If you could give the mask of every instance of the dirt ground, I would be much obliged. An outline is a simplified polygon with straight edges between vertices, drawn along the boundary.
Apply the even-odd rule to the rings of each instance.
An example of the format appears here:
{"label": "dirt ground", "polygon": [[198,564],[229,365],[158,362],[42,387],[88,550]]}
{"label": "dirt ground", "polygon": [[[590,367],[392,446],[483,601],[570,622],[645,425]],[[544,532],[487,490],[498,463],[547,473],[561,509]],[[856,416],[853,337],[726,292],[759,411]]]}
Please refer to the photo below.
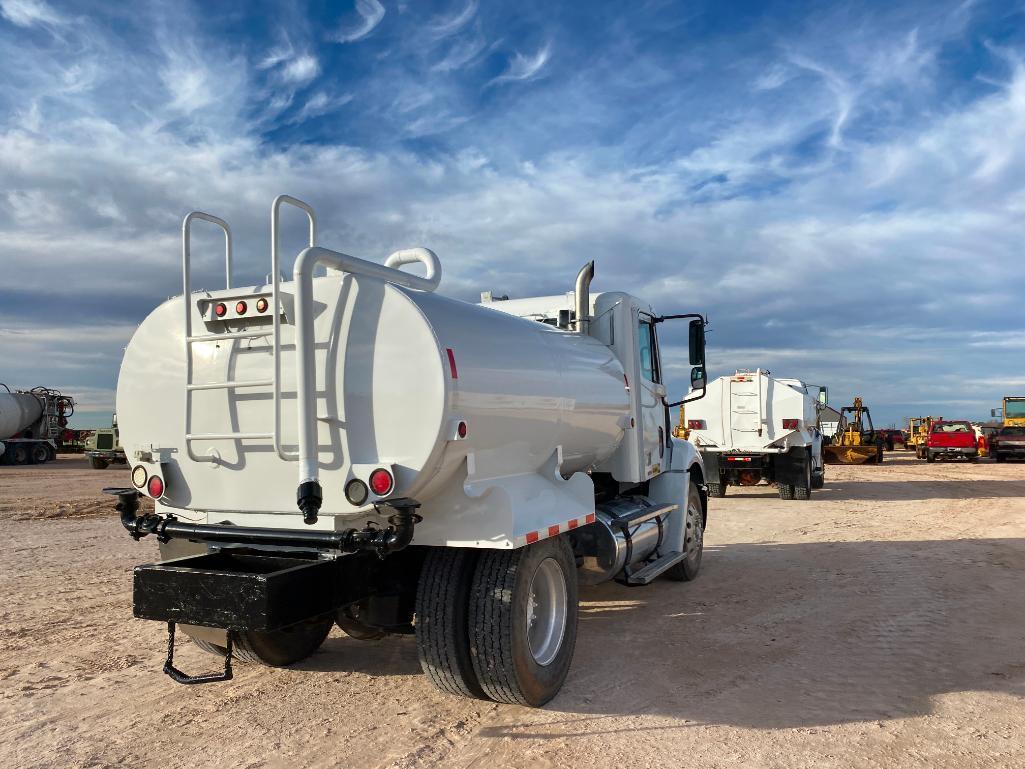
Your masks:
{"label": "dirt ground", "polygon": [[[166,629],[131,617],[131,566],[156,558],[156,543],[130,541],[113,517],[103,515],[99,487],[127,482],[125,470],[89,471],[80,460],[63,459],[49,466],[0,470],[0,767],[565,767],[1022,767],[1025,759],[1025,464],[929,465],[896,453],[884,466],[830,468],[826,487],[809,502],[781,502],[768,487],[738,490],[712,504],[702,575],[693,583],[660,582],[633,590],[613,584],[582,590],[581,628],[573,668],[561,694],[541,711],[454,698],[435,691],[420,672],[413,640],[405,636],[361,643],[335,631],[317,654],[291,670],[238,665],[234,682],[183,688],[161,674]],[[183,640],[178,660],[186,671],[214,669],[214,660]]]}

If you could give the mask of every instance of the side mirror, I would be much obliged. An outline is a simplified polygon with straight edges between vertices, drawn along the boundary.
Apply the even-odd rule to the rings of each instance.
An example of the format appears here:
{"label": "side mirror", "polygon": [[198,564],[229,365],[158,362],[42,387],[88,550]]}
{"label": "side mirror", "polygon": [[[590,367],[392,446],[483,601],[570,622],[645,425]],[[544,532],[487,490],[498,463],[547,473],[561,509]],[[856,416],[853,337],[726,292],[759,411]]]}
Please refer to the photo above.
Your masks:
{"label": "side mirror", "polygon": [[[689,322],[689,352],[690,364],[693,366],[703,366],[705,361],[705,344],[704,321],[700,317]],[[694,381],[693,372],[692,373],[692,382]]]}
{"label": "side mirror", "polygon": [[820,404],[824,406],[828,405],[828,387],[820,387],[818,399]]}
{"label": "side mirror", "polygon": [[706,386],[706,374],[703,366],[696,366],[691,370],[690,377],[692,390],[703,390]]}

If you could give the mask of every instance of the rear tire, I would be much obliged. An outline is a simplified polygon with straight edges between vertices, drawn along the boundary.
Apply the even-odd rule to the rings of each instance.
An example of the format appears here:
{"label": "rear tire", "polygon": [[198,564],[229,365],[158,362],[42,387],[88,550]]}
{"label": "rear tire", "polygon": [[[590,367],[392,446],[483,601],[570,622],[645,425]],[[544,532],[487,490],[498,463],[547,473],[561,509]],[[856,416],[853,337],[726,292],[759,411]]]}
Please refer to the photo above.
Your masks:
{"label": "rear tire", "polygon": [[290,665],[305,659],[316,651],[326,638],[334,622],[334,615],[327,615],[273,631],[239,631],[234,636],[234,656],[242,662],[260,663],[268,666],[277,667]]}
{"label": "rear tire", "polygon": [[508,551],[487,550],[481,553],[474,574],[470,597],[470,648],[475,672],[485,694],[497,702],[538,707],[550,701],[559,691],[568,673],[575,645],[578,613],[577,576],[574,556],[564,537],[558,536],[519,549]]}
{"label": "rear tire", "polygon": [[28,463],[30,459],[30,455],[26,447],[20,444],[17,444],[12,447],[8,447],[8,451],[11,455],[10,460],[13,465],[24,465]]}
{"label": "rear tire", "polygon": [[37,444],[32,447],[31,452],[31,462],[35,464],[40,464],[48,462],[51,458],[49,447],[45,444]]}
{"label": "rear tire", "polygon": [[801,482],[793,486],[793,499],[803,501],[810,500],[813,481],[812,482],[811,461],[810,456],[807,456],[802,464],[802,475]]}
{"label": "rear tire", "polygon": [[215,655],[223,658],[226,655],[227,651],[226,647],[211,643],[200,639],[194,638],[190,636],[190,640],[201,650],[209,654]]}
{"label": "rear tire", "polygon": [[102,458],[96,457],[90,457],[90,465],[92,469],[99,470],[106,469],[108,466],[108,462]]}
{"label": "rear tire", "polygon": [[812,489],[820,490],[824,487],[825,479],[825,472],[824,467],[819,471],[812,474]]}
{"label": "rear tire", "polygon": [[708,497],[721,498],[726,497],[726,483],[707,483]]}
{"label": "rear tire", "polygon": [[777,485],[779,498],[785,500],[793,500],[795,497],[795,487],[793,484],[779,483]]}
{"label": "rear tire", "polygon": [[937,460],[935,455],[931,453],[927,453],[926,455],[926,459],[928,463],[933,463]]}
{"label": "rear tire", "polygon": [[703,507],[699,490],[692,482],[689,486],[687,506],[685,517],[684,551],[687,555],[683,560],[666,570],[665,575],[668,579],[675,581],[690,581],[696,579],[699,574],[703,551],[703,535],[706,518],[706,512]]}
{"label": "rear tire", "polygon": [[479,552],[470,549],[432,548],[426,556],[417,588],[415,633],[419,660],[424,673],[439,690],[455,695],[483,699],[485,695],[476,674],[470,648],[469,613],[470,591]]}
{"label": "rear tire", "polygon": [[996,463],[1002,463],[1006,461],[1006,456],[1000,453],[994,453],[994,459]]}

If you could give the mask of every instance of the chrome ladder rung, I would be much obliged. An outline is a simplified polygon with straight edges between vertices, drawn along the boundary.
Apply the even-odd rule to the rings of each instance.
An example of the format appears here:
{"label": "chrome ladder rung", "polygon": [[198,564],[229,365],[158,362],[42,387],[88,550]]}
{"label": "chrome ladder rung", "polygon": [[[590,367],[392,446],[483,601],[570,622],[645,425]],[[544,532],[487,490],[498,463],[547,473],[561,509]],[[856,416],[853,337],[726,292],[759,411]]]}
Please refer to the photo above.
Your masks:
{"label": "chrome ladder rung", "polygon": [[199,342],[238,339],[270,337],[274,333],[271,331],[263,331],[249,332],[245,331],[243,332],[231,332],[222,334],[196,335],[190,336],[186,338],[186,343],[195,343]]}
{"label": "chrome ladder rung", "polygon": [[187,434],[185,437],[187,441],[203,440],[235,440],[258,439],[267,439],[273,437],[273,433],[239,433],[234,433]]}
{"label": "chrome ladder rung", "polygon": [[233,381],[210,383],[185,385],[188,391],[204,390],[227,389],[267,386],[271,386],[274,380],[250,380],[248,381]]}

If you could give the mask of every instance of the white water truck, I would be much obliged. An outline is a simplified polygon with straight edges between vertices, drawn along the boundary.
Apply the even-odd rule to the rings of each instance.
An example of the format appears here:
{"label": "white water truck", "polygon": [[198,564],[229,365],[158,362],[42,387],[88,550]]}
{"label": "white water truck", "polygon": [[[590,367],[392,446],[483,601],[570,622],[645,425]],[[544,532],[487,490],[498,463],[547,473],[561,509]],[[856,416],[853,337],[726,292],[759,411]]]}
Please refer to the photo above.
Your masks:
{"label": "white water truck", "polygon": [[74,399],[53,389],[42,387],[36,387],[30,390],[11,390],[6,384],[0,383],[0,440],[0,464],[41,464],[55,459],[68,420],[74,412]]}
{"label": "white water truck", "polygon": [[819,417],[828,402],[828,391],[825,387],[807,384],[799,379],[774,377],[768,370],[737,370],[734,375],[719,377],[708,384],[706,397],[687,409],[689,438],[699,449],[703,458],[709,495],[713,497],[724,497],[728,486],[754,486],[763,481],[775,484],[780,498],[790,500],[809,500],[813,489],[823,488],[825,473]]}
{"label": "white water truck", "polygon": [[[183,294],[164,303],[142,322],[126,349],[117,391],[117,412],[134,488],[115,489],[122,523],[135,539],[153,534],[160,542],[161,562],[135,568],[134,615],[168,623],[169,649],[164,671],[181,684],[230,679],[232,658],[272,665],[289,665],[315,652],[335,622],[353,638],[374,639],[388,633],[414,633],[423,670],[435,685],[450,693],[538,707],[556,695],[567,676],[576,640],[578,585],[611,580],[645,586],[661,575],[681,582],[698,576],[706,516],[705,478],[700,456],[690,443],[673,438],[656,331],[660,322],[688,322],[693,399],[704,391],[704,319],[699,315],[658,316],[649,304],[624,292],[589,293],[593,262],[580,271],[574,291],[562,296],[473,304],[439,296],[440,260],[425,247],[398,251],[379,264],[317,246],[314,210],[295,198],[280,196],[273,203],[270,285],[235,286],[231,277],[231,232],[225,221],[196,211],[183,224]],[[226,288],[192,292],[190,233],[196,219],[219,225],[225,235]],[[295,259],[292,282],[279,279],[278,218],[282,203],[299,207],[308,216],[309,244]],[[206,650],[224,657],[224,670],[188,676],[173,665],[175,626]],[[138,495],[154,498],[155,513],[139,515]],[[398,269],[418,262],[425,275]]]}

